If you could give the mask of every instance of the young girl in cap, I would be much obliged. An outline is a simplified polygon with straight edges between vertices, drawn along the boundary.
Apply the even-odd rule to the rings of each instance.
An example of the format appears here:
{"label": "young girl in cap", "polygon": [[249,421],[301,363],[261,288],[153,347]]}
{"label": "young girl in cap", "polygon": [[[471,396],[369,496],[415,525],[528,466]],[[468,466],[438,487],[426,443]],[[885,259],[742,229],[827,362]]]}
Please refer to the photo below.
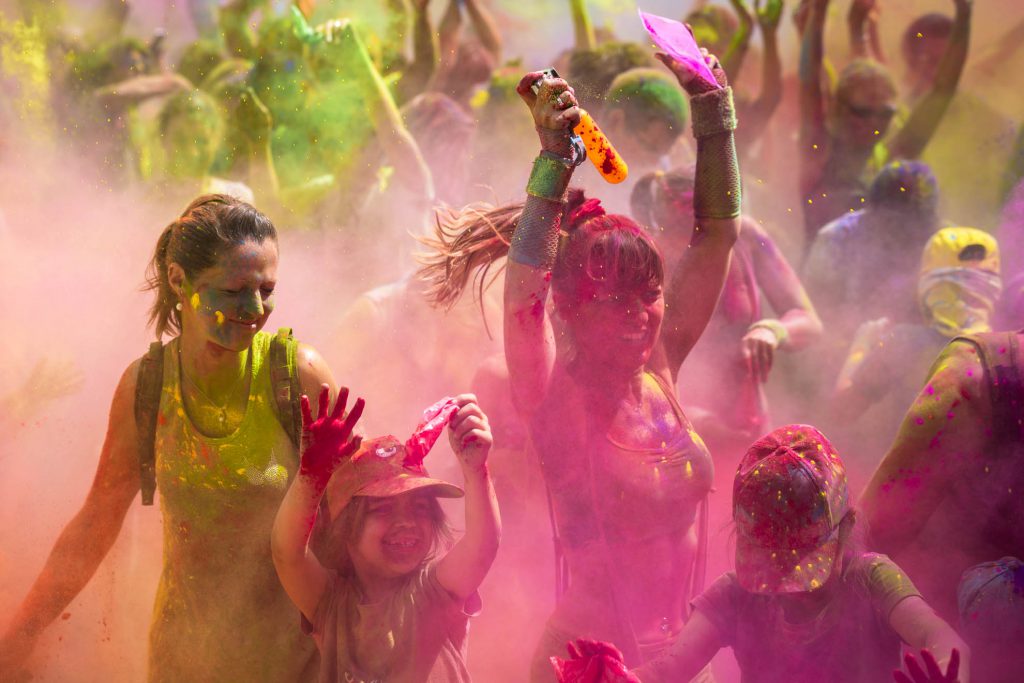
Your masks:
{"label": "young girl in cap", "polygon": [[[956,681],[959,652],[965,661],[958,680],[967,683],[967,648],[951,627],[934,613],[899,567],[884,555],[859,551],[851,540],[856,515],[849,507],[845,467],[829,441],[815,427],[792,425],[775,430],[752,445],[738,468],[733,487],[733,514],[736,527],[736,570],[720,577],[693,602],[694,612],[667,654],[631,672],[625,671],[613,646],[583,641],[570,646],[571,661],[552,659],[562,681],[641,681],[645,683],[685,681],[696,675],[721,647],[733,647],[744,683],[781,682],[877,683],[888,679],[899,661],[901,643],[925,651],[926,673],[908,656],[908,664],[915,681]],[[938,664],[949,662],[947,674],[940,672]]]}
{"label": "young girl in cap", "polygon": [[[498,508],[485,462],[493,440],[487,420],[471,393],[443,400],[429,409],[416,433],[404,444],[391,435],[364,441],[351,433],[363,407],[361,398],[343,420],[347,393],[344,389],[330,412],[327,388],[321,393],[317,420],[313,421],[307,397],[303,397],[304,448],[299,471],[276,517],[272,539],[274,561],[284,589],[309,621],[321,655],[320,683],[413,682],[461,683],[470,680],[465,663],[468,617],[478,606],[476,592],[496,554],[500,529]],[[465,489],[428,477],[422,461],[449,420],[449,439],[463,469]],[[448,552],[443,554],[448,526],[437,497],[466,497],[466,535]],[[325,556],[327,569],[306,546],[325,491],[331,523]]]}

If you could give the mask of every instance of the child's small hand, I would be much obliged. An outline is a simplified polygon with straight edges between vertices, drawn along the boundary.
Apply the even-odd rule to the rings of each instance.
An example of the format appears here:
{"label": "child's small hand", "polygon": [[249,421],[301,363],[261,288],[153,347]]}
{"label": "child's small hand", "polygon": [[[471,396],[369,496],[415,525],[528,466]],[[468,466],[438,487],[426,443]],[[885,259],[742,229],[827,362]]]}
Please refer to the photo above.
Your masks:
{"label": "child's small hand", "polygon": [[474,394],[463,394],[455,397],[459,408],[449,424],[449,439],[453,450],[462,464],[464,470],[476,470],[484,467],[490,450],[493,444],[493,436],[486,416],[481,409]]}
{"label": "child's small hand", "polygon": [[899,670],[893,671],[893,676],[896,683],[958,683],[959,663],[960,658],[958,649],[952,648],[946,672],[942,672],[940,666],[931,652],[925,649],[921,649],[921,658],[925,665],[923,670],[912,652],[906,653],[904,659],[909,675]]}
{"label": "child's small hand", "polygon": [[319,398],[319,404],[316,421],[312,418],[308,396],[301,396],[301,407],[303,427],[303,445],[299,472],[300,476],[307,476],[320,486],[326,485],[331,475],[344,458],[349,457],[358,450],[361,440],[361,436],[353,436],[352,432],[363,411],[364,402],[362,398],[357,399],[351,411],[345,416],[344,410],[348,397],[348,388],[341,388],[333,410],[329,412],[329,387],[324,383]]}
{"label": "child's small hand", "polygon": [[554,669],[559,683],[640,683],[639,679],[627,669],[622,653],[611,643],[586,639],[579,639],[566,645],[571,658],[565,660],[551,656],[550,661]]}

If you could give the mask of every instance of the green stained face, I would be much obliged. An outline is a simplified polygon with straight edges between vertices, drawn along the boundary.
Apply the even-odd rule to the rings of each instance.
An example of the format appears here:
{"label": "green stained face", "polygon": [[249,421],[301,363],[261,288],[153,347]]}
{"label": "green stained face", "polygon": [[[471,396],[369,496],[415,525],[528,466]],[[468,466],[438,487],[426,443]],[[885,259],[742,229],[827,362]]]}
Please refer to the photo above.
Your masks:
{"label": "green stained face", "polygon": [[273,295],[277,279],[278,246],[273,240],[266,240],[262,243],[247,241],[233,247],[223,254],[216,265],[202,272],[192,281],[186,281],[183,288],[185,301],[182,312],[183,327],[187,329],[195,328],[213,345],[233,351],[242,351],[250,345],[255,334],[264,327],[274,306]]}

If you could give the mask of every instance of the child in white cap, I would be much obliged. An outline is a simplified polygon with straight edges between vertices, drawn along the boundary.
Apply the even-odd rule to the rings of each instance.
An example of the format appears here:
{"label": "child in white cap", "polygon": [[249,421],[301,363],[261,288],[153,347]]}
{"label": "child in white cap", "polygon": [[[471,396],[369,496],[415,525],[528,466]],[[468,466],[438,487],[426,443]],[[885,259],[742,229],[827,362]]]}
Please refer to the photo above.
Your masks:
{"label": "child in white cap", "polygon": [[[415,435],[404,443],[390,435],[363,441],[352,433],[364,405],[360,398],[347,416],[343,416],[348,391],[343,390],[331,412],[327,387],[321,393],[317,420],[312,418],[307,397],[303,397],[304,446],[300,467],[275,520],[272,541],[274,562],[285,590],[310,624],[321,655],[319,682],[328,683],[413,682],[462,683],[470,680],[465,664],[468,618],[480,608],[476,591],[496,555],[500,530],[498,507],[485,462],[493,441],[487,419],[471,394],[445,399],[429,409]],[[449,436],[464,473],[465,489],[429,476],[421,463],[447,423]],[[449,549],[447,520],[436,498],[465,496],[466,535]],[[331,522],[320,560],[307,546],[324,494]]]}

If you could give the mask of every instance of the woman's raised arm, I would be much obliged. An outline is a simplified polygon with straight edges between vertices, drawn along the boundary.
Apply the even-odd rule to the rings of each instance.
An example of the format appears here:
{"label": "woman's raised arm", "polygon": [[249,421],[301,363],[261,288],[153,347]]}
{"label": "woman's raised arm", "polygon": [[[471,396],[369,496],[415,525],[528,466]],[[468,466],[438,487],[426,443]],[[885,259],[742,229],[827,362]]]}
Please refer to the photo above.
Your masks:
{"label": "woman's raised arm", "polygon": [[116,540],[127,512],[140,488],[138,435],[134,413],[136,382],[139,364],[136,360],[122,375],[112,401],[107,432],[94,480],[83,506],[62,531],[37,579],[11,621],[7,631],[0,641],[0,680],[12,680],[24,665],[42,632],[85,587]]}
{"label": "woman's raised arm", "polygon": [[657,56],[676,76],[680,84],[691,96],[694,135],[697,140],[697,153],[694,196],[695,227],[690,243],[669,280],[665,298],[666,309],[662,337],[671,377],[675,378],[684,360],[698,340],[714,311],[728,271],[731,250],[740,232],[740,178],[733,133],[736,123],[731,89],[717,59],[705,51],[705,59],[717,81],[711,84],[691,66],[664,54]]}
{"label": "woman's raised arm", "polygon": [[571,130],[579,121],[580,114],[573,91],[563,79],[546,78],[540,71],[525,75],[516,90],[532,111],[541,141],[542,151],[535,161],[527,188],[528,196],[512,238],[505,281],[504,306],[504,341],[513,399],[518,410],[528,419],[546,393],[555,359],[555,339],[546,307],[557,252],[559,227],[567,190],[574,166],[570,140]]}

